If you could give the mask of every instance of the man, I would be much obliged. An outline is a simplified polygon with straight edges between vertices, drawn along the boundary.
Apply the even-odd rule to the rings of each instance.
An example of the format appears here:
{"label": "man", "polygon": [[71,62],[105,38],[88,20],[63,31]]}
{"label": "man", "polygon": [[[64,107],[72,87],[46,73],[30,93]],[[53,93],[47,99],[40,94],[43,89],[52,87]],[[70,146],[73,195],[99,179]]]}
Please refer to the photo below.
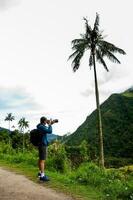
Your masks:
{"label": "man", "polygon": [[[42,140],[38,147],[39,153],[39,158],[38,165],[40,172],[38,173],[38,177],[39,176],[41,181],[49,181],[49,179],[47,175],[46,177],[45,170],[45,163],[47,155],[47,147],[48,145],[47,134],[51,134],[52,132],[52,124],[56,122],[55,121],[49,120],[48,121],[46,117],[42,117],[40,118],[40,122],[37,126],[37,129],[41,131],[39,132],[41,132],[43,136],[42,135]],[[45,125],[47,124],[48,126]]]}

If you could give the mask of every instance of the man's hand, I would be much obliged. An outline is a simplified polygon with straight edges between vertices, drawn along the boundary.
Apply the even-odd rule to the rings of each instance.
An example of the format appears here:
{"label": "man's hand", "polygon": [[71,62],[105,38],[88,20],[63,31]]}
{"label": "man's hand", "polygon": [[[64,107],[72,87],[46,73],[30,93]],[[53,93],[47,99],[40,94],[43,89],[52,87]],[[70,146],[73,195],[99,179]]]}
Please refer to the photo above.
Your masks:
{"label": "man's hand", "polygon": [[50,125],[54,124],[53,123],[52,119],[48,120],[47,119],[47,124]]}

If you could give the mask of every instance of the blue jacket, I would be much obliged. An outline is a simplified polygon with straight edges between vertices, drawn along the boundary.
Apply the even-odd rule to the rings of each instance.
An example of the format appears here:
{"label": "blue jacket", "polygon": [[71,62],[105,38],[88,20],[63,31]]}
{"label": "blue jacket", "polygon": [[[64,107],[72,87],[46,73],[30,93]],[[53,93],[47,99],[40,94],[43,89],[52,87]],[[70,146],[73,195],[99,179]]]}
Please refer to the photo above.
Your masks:
{"label": "blue jacket", "polygon": [[42,140],[42,144],[46,146],[48,146],[48,143],[47,134],[51,134],[52,132],[52,126],[51,125],[47,126],[46,126],[43,124],[38,124],[37,127],[38,131],[39,129],[43,135]]}

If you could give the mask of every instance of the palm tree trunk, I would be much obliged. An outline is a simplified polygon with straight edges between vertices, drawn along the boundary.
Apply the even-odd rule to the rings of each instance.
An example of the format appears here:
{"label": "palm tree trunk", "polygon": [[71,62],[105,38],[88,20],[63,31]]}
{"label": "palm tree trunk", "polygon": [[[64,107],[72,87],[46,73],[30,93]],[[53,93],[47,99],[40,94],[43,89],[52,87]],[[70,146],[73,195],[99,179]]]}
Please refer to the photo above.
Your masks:
{"label": "palm tree trunk", "polygon": [[9,122],[9,146],[11,146],[10,133],[10,119]]}
{"label": "palm tree trunk", "polygon": [[25,146],[24,135],[24,128],[22,132],[23,132],[23,154],[24,152]]}
{"label": "palm tree trunk", "polygon": [[99,162],[100,166],[104,168],[104,156],[103,141],[103,135],[102,126],[101,113],[99,99],[99,93],[98,88],[97,75],[96,70],[95,57],[95,53],[93,53],[93,59],[94,71],[95,87],[96,102],[97,108],[97,115],[98,125],[99,139],[100,153],[100,157]]}

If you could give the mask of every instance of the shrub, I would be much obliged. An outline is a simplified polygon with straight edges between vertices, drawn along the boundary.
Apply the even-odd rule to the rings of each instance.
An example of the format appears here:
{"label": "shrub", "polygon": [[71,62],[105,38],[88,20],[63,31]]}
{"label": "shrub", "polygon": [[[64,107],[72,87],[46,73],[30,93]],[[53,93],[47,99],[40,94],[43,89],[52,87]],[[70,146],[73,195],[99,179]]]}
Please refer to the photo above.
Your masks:
{"label": "shrub", "polygon": [[92,185],[102,191],[105,195],[105,199],[111,199],[116,200],[114,199],[127,200],[125,199],[133,200],[133,178],[131,173],[130,176],[126,174],[126,176],[121,170],[111,169],[103,169],[97,166],[93,163],[83,163],[76,171],[71,174],[70,178],[73,179],[79,183],[87,185]]}
{"label": "shrub", "polygon": [[117,168],[127,165],[131,165],[133,161],[133,159],[131,158],[122,158],[112,157],[108,157],[106,158],[105,159],[105,166],[109,168],[113,167]]}
{"label": "shrub", "polygon": [[127,166],[119,168],[119,169],[122,173],[127,174],[133,175],[133,165],[128,165],[130,166]]}
{"label": "shrub", "polygon": [[99,186],[101,187],[106,182],[105,175],[105,171],[93,163],[83,163],[76,171],[74,177],[75,175],[75,179],[80,183],[84,184],[88,184],[96,186],[96,187]]}
{"label": "shrub", "polygon": [[28,164],[37,166],[37,151],[34,149],[31,150],[33,151],[27,151],[25,150],[23,154],[22,149],[18,150],[17,148],[16,150],[14,149],[9,145],[4,143],[0,143],[0,158],[6,160],[11,162],[9,163],[22,163],[24,162]]}
{"label": "shrub", "polygon": [[49,156],[48,157],[47,164],[49,168],[54,169],[57,171],[62,172],[60,173],[68,172],[70,169],[70,165],[68,159],[66,155],[66,152],[63,144],[61,144],[58,142],[54,142],[53,144],[49,146],[48,152]]}
{"label": "shrub", "polygon": [[130,184],[126,182],[127,183],[121,182],[121,181],[117,179],[118,180],[115,180],[104,188],[103,192],[104,192],[106,197],[108,197],[105,199],[118,200],[116,199],[123,200],[132,200],[133,198],[133,185],[130,185]]}
{"label": "shrub", "polygon": [[78,146],[67,146],[65,147],[67,155],[67,156],[71,161],[72,168],[76,168],[80,166],[81,163],[89,161],[89,149],[88,145],[86,141],[84,141]]}
{"label": "shrub", "polygon": [[15,153],[15,150],[8,144],[4,143],[0,143],[0,153],[7,154],[11,154],[11,155]]}

